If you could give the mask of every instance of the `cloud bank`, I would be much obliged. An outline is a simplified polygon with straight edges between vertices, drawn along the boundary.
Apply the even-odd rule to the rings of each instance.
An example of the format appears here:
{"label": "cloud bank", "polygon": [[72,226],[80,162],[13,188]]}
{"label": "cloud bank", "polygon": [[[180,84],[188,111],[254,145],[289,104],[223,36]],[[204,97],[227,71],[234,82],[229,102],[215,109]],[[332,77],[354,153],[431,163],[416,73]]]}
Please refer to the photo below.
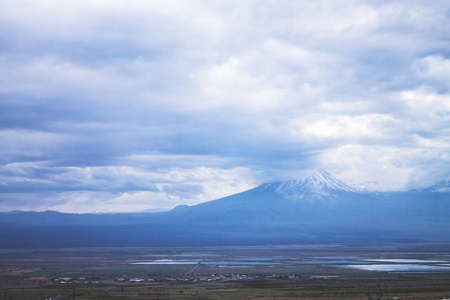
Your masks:
{"label": "cloud bank", "polygon": [[40,210],[53,209],[69,212],[122,211],[173,207],[180,204],[194,204],[239,192],[264,182],[298,177],[307,170],[323,168],[350,184],[373,190],[396,190],[425,187],[450,176],[450,63],[448,33],[450,29],[450,4],[446,1],[244,1],[113,1],[19,1],[0,1],[0,205],[0,210]]}

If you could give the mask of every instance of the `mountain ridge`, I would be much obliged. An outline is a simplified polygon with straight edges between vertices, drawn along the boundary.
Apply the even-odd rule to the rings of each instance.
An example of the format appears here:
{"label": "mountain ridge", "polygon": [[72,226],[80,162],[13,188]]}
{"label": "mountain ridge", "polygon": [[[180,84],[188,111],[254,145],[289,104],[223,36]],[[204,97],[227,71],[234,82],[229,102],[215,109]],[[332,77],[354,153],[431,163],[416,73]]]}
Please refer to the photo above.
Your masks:
{"label": "mountain ridge", "polygon": [[327,190],[336,190],[353,191],[357,190],[349,186],[340,180],[336,178],[326,171],[321,169],[319,169],[314,171],[311,175],[303,179],[291,180],[279,182],[277,187],[277,192],[282,193],[289,192],[293,190],[298,190],[307,188],[311,190],[318,190],[322,189]]}
{"label": "mountain ridge", "polygon": [[446,185],[437,185],[428,189],[403,192],[387,193],[360,191],[352,188],[322,169],[303,179],[263,184],[246,191],[211,201],[191,206],[179,206],[167,212],[151,213],[81,214],[69,214],[53,212],[28,212],[0,213],[0,248],[29,247],[133,246],[240,245],[249,245],[354,242],[429,242],[450,242],[450,191],[445,190]]}

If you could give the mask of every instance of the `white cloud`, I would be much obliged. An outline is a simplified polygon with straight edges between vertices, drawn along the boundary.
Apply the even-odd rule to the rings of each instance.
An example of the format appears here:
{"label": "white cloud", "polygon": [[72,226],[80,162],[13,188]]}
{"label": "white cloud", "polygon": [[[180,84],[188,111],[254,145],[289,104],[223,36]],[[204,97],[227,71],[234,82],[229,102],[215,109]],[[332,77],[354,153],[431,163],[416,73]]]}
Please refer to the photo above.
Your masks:
{"label": "white cloud", "polygon": [[349,116],[328,116],[317,121],[311,121],[301,125],[302,134],[311,135],[320,138],[329,138],[342,140],[343,139],[350,139],[354,140],[361,139],[368,139],[373,138],[380,139],[387,137],[386,133],[389,129],[391,125],[396,123],[390,115],[370,114],[363,114],[365,115]]}
{"label": "white cloud", "polygon": [[370,190],[387,191],[403,190],[411,188],[422,188],[427,187],[434,183],[441,178],[445,178],[446,171],[442,168],[442,164],[448,167],[449,163],[448,157],[442,161],[442,155],[450,150],[450,143],[437,147],[427,147],[422,142],[422,147],[411,148],[407,147],[385,146],[368,146],[348,144],[322,152],[319,159],[321,166],[333,172],[336,176],[344,181],[357,187]]}
{"label": "white cloud", "polygon": [[398,113],[406,118],[405,122],[409,121],[413,123],[410,126],[414,128],[418,131],[424,131],[433,134],[438,134],[443,130],[448,130],[448,125],[450,122],[450,95],[446,93],[442,94],[438,94],[431,89],[423,86],[416,89],[403,91],[395,94],[395,99],[404,105],[404,111]]}
{"label": "white cloud", "polygon": [[439,56],[429,56],[419,59],[414,62],[413,66],[419,74],[441,80],[445,80],[450,78],[450,60]]}
{"label": "white cloud", "polygon": [[[49,195],[40,195],[39,201],[31,197],[22,203],[20,207],[29,207],[33,206],[70,212],[70,208],[78,212],[95,212],[99,210],[116,211],[133,211],[154,208],[170,209],[180,204],[187,204],[191,205],[216,199],[249,189],[255,186],[254,175],[249,169],[241,167],[228,169],[205,167],[198,167],[189,169],[176,167],[152,170],[151,166],[145,165],[138,167],[127,166],[87,167],[53,167],[46,163],[28,163],[13,163],[0,167],[0,188],[3,194],[10,192],[32,194],[41,191],[48,191]],[[65,190],[73,190],[74,192],[63,193],[59,196],[54,194]],[[131,206],[126,207],[127,200]]]}

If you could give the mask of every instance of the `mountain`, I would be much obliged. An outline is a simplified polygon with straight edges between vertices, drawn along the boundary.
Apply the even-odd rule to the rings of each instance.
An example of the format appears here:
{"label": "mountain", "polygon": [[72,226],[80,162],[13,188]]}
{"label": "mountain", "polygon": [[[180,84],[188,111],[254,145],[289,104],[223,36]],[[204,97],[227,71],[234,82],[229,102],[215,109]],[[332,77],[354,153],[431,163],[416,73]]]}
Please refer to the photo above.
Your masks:
{"label": "mountain", "polygon": [[91,246],[172,246],[215,245],[242,245],[355,242],[450,242],[450,192],[448,182],[443,182],[423,190],[387,193],[359,191],[352,188],[325,171],[320,170],[305,179],[262,184],[250,190],[223,198],[192,206],[179,206],[168,212],[121,214],[67,214],[50,211],[44,212],[18,212],[0,213],[0,247],[68,247]]}
{"label": "mountain", "polygon": [[298,195],[302,194],[306,191],[312,192],[336,191],[338,190],[350,192],[356,192],[356,190],[347,185],[333,176],[329,173],[324,170],[317,170],[310,176],[302,180],[294,180],[281,182],[270,184],[265,184],[266,187],[270,186],[274,186],[277,192],[284,195]]}

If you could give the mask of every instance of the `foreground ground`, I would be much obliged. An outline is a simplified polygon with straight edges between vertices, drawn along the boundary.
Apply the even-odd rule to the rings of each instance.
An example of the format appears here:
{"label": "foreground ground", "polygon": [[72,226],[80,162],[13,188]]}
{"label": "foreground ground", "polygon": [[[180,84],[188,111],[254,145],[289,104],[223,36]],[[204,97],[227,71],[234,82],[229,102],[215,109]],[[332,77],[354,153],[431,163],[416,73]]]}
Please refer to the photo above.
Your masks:
{"label": "foreground ground", "polygon": [[358,245],[317,245],[295,246],[193,248],[92,248],[37,250],[0,250],[0,299],[26,300],[31,299],[213,299],[450,299],[450,245],[403,245],[378,246]]}

